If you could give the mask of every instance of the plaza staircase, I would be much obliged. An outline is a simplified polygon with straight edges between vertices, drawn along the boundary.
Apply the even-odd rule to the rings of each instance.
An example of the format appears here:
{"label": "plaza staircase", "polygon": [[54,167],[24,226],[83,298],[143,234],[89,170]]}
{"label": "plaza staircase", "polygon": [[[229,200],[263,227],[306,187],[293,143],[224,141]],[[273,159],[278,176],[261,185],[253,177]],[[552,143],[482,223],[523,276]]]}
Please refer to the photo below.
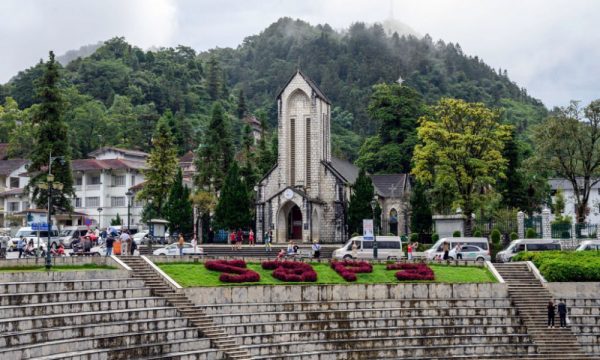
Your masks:
{"label": "plaza staircase", "polygon": [[134,279],[142,280],[154,295],[165,299],[168,303],[176,308],[180,314],[205,336],[210,340],[211,346],[223,352],[228,359],[247,360],[252,359],[248,351],[240,347],[236,342],[234,338],[230,336],[221,329],[215,327],[213,320],[207,316],[203,309],[195,305],[181,292],[177,291],[161,277],[149,263],[139,256],[120,256],[119,259],[129,266],[132,270]]}
{"label": "plaza staircase", "polygon": [[516,263],[493,264],[508,286],[509,297],[516,307],[533,342],[537,347],[537,352],[545,358],[576,359],[590,359],[594,358],[584,352],[570,328],[559,328],[559,317],[556,315],[554,328],[547,328],[547,304],[552,298],[551,294],[541,283],[531,271],[526,262],[514,262]]}

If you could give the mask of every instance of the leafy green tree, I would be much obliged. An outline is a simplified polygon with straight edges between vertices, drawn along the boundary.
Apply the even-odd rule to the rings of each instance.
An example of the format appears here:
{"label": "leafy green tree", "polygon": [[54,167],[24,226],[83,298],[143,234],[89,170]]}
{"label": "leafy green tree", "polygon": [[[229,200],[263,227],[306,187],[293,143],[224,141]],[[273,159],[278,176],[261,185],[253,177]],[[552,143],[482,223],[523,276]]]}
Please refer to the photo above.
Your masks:
{"label": "leafy green tree", "polygon": [[239,168],[235,162],[233,162],[227,174],[215,211],[214,221],[218,228],[227,229],[245,228],[251,224],[251,209],[249,208],[248,193],[246,185],[242,180],[239,173]]}
{"label": "leafy green tree", "polygon": [[110,224],[112,226],[117,226],[122,225],[122,219],[121,219],[119,214],[117,213],[116,217],[113,219],[111,219]]}
{"label": "leafy green tree", "polygon": [[215,192],[219,191],[223,183],[223,180],[233,160],[233,150],[228,119],[221,104],[217,101],[212,108],[212,114],[210,122],[205,132],[203,140],[197,151],[197,155],[195,162],[198,173],[195,180],[198,187],[208,189]]}
{"label": "leafy green tree", "polygon": [[183,184],[183,176],[181,168],[179,168],[170,189],[168,199],[165,205],[164,214],[165,219],[170,222],[169,229],[174,232],[188,234],[193,231],[193,211],[189,188]]}
{"label": "leafy green tree", "polygon": [[140,125],[134,111],[134,109],[130,99],[126,96],[116,95],[112,104],[108,111],[108,120],[110,128],[114,131],[115,145],[126,148],[136,148],[142,136]]}
{"label": "leafy green tree", "polygon": [[556,216],[560,215],[564,212],[565,206],[565,199],[563,190],[559,187],[556,191],[556,195],[555,196],[553,205],[554,213]]}
{"label": "leafy green tree", "polygon": [[424,185],[419,182],[416,182],[412,190],[410,199],[411,217],[411,231],[420,234],[427,234],[431,231],[433,222],[432,221],[432,214],[426,194],[426,189]]}
{"label": "leafy green tree", "polygon": [[480,103],[468,103],[461,100],[443,99],[433,109],[432,114],[421,117],[418,132],[420,144],[415,147],[413,173],[420,182],[432,184],[450,182],[457,191],[456,206],[460,206],[467,216],[466,225],[466,235],[471,234],[472,224],[471,214],[475,212],[476,199],[502,176],[507,162],[502,156],[504,144],[509,135],[510,126],[498,124],[498,112],[490,110]]}
{"label": "leafy green tree", "polygon": [[533,161],[541,171],[551,172],[551,174],[565,179],[570,182],[574,190],[574,197],[576,209],[576,219],[578,223],[584,222],[589,211],[588,203],[593,186],[600,181],[600,99],[592,101],[584,110],[574,100],[568,107],[562,108],[553,116],[549,117],[542,123],[534,128],[534,137],[535,151]]}
{"label": "leafy green tree", "polygon": [[22,123],[24,120],[24,112],[19,109],[18,105],[14,99],[10,97],[7,97],[4,102],[4,106],[0,105],[0,143],[7,143],[10,139],[10,134],[14,131],[18,124]]}
{"label": "leafy green tree", "polygon": [[73,181],[70,163],[70,156],[67,126],[63,120],[64,103],[58,86],[59,78],[59,66],[56,62],[52,50],[49,54],[49,59],[45,64],[45,70],[37,85],[38,97],[40,101],[33,115],[33,122],[36,126],[35,131],[35,141],[31,144],[32,148],[28,170],[32,174],[30,182],[27,186],[27,190],[31,193],[33,202],[40,208],[47,207],[49,192],[39,187],[39,183],[47,181],[48,167],[50,166],[55,181],[63,184],[63,191],[53,192],[53,209],[49,209],[50,214],[56,208],[72,212],[72,205],[70,200],[74,195]]}
{"label": "leafy green tree", "polygon": [[[351,193],[348,209],[348,229],[349,233],[356,233],[363,234],[363,219],[373,219],[373,210],[371,206],[371,202],[374,196],[374,188],[371,179],[366,175],[365,171],[361,169],[354,185],[352,195]],[[381,217],[376,216],[376,220]]]}
{"label": "leafy green tree", "polygon": [[144,186],[137,196],[138,200],[146,200],[147,204],[142,219],[147,220],[153,217],[159,217],[163,216],[166,197],[174,181],[178,166],[178,160],[173,138],[168,125],[164,119],[158,122],[153,139],[153,147],[149,155],[147,162],[147,169],[144,170],[145,182]]}

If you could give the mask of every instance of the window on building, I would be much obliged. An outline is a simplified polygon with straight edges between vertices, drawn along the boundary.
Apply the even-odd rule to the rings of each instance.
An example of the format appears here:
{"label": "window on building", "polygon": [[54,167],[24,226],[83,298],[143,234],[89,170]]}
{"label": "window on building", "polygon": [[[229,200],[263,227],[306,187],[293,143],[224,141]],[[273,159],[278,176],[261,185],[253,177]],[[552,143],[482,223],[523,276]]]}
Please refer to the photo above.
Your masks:
{"label": "window on building", "polygon": [[81,198],[78,197],[74,199],[74,205],[76,208],[80,208],[84,206],[83,205],[82,198]]}
{"label": "window on building", "polygon": [[295,132],[295,119],[293,118],[291,119],[290,120],[290,185],[293,186],[295,185],[295,165],[296,155]]}
{"label": "window on building", "polygon": [[135,184],[135,175],[131,175],[131,181],[130,186],[134,186]]}
{"label": "window on building", "polygon": [[101,183],[101,179],[100,175],[91,175],[90,178],[90,185],[100,185]]}
{"label": "window on building", "polygon": [[111,197],[111,207],[122,207],[126,206],[126,204],[125,197]]}
{"label": "window on building", "polygon": [[118,187],[125,186],[125,176],[123,175],[113,175],[112,178],[112,184],[114,187]]}
{"label": "window on building", "polygon": [[85,203],[86,207],[90,208],[94,208],[100,206],[100,198],[98,197],[86,197],[85,199]]}
{"label": "window on building", "polygon": [[306,187],[310,187],[312,181],[311,180],[311,125],[310,118],[306,118],[306,139],[305,137],[306,145]]}
{"label": "window on building", "polygon": [[18,212],[19,210],[19,202],[9,202],[8,205],[8,211],[11,212]]}
{"label": "window on building", "polygon": [[17,177],[10,177],[9,184],[10,188],[19,188],[19,178]]}
{"label": "window on building", "polygon": [[83,182],[83,177],[76,177],[75,180],[75,185],[78,186],[82,186]]}

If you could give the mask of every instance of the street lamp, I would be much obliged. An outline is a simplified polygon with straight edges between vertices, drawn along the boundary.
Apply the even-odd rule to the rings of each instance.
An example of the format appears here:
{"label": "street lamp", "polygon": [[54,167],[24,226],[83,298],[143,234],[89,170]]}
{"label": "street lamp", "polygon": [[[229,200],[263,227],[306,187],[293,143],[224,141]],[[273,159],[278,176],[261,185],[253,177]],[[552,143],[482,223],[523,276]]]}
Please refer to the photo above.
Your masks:
{"label": "street lamp", "polygon": [[376,232],[375,211],[377,207],[378,203],[377,199],[377,195],[375,195],[371,202],[372,211],[373,225],[373,257],[376,261],[378,257],[378,249],[376,236]]}
{"label": "street lamp", "polygon": [[64,186],[61,182],[55,181],[55,177],[51,172],[52,166],[52,162],[57,159],[62,159],[62,156],[52,157],[50,153],[49,159],[48,174],[46,177],[46,181],[37,184],[39,188],[48,191],[47,197],[48,197],[47,224],[47,240],[46,259],[45,266],[47,270],[50,270],[52,266],[51,254],[50,250],[51,244],[52,222],[51,218],[52,206],[52,202],[53,190],[62,191]]}
{"label": "street lamp", "polygon": [[103,210],[102,206],[97,208],[98,214],[98,228],[102,227],[101,226],[101,213]]}
{"label": "street lamp", "polygon": [[131,190],[128,190],[125,195],[127,196],[128,200],[128,210],[127,225],[128,223],[127,229],[130,230],[131,220],[130,222],[131,216],[130,212],[131,208],[131,204],[132,198],[134,194]]}

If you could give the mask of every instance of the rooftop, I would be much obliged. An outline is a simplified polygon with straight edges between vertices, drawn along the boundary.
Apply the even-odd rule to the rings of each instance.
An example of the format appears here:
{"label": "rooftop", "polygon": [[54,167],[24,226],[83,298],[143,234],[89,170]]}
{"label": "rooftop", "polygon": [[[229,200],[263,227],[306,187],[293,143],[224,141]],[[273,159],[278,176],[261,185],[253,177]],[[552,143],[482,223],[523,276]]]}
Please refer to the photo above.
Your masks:
{"label": "rooftop", "polygon": [[28,163],[28,160],[22,159],[14,159],[10,160],[0,160],[0,176],[6,176],[8,175],[15,170],[24,165]]}
{"label": "rooftop", "polygon": [[386,198],[397,197],[395,198],[402,196],[406,187],[406,182],[408,179],[407,174],[383,174],[379,175],[370,175],[375,190],[378,195]]}
{"label": "rooftop", "polygon": [[282,88],[277,94],[276,98],[279,99],[284,90],[286,89],[289,84],[294,78],[297,75],[299,75],[304,79],[314,92],[316,96],[320,98],[324,101],[329,104],[331,104],[331,102],[324,94],[312,79],[305,75],[302,71],[298,69],[290,78]]}
{"label": "rooftop", "polygon": [[88,154],[89,157],[96,157],[108,151],[111,151],[121,153],[125,155],[129,155],[130,156],[148,158],[149,154],[142,151],[112,147],[102,147],[102,148],[95,150]]}
{"label": "rooftop", "polygon": [[107,159],[103,160],[89,159],[75,159],[77,160],[72,160],[71,165],[73,171],[107,170],[127,169],[131,169],[140,170],[146,169],[146,165],[145,161],[132,160],[120,159]]}

